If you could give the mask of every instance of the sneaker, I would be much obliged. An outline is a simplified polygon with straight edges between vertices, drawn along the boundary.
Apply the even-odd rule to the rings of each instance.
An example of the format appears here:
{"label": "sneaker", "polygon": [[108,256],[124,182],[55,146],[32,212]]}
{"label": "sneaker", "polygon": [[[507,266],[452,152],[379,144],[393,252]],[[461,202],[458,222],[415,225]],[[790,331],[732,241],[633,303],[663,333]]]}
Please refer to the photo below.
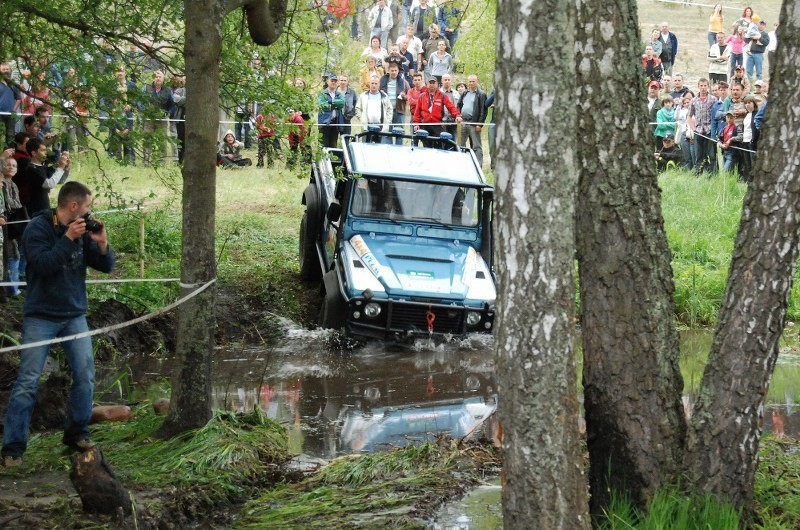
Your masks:
{"label": "sneaker", "polygon": [[81,439],[76,441],[67,443],[65,442],[67,446],[75,450],[84,452],[90,450],[94,448],[96,444],[92,441],[88,439]]}
{"label": "sneaker", "polygon": [[23,462],[22,457],[15,456],[9,455],[5,455],[3,458],[3,467],[10,468],[20,466]]}

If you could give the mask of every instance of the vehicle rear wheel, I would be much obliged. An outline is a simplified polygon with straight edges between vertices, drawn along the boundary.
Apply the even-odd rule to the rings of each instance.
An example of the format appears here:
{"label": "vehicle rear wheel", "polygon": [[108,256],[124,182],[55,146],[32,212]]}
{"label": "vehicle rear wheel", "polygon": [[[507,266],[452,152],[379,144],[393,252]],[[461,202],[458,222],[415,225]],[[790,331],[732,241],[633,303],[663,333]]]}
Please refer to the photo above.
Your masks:
{"label": "vehicle rear wheel", "polygon": [[321,279],[322,275],[316,245],[319,238],[320,226],[319,200],[317,192],[313,184],[307,187],[304,193],[306,204],[306,210],[301,220],[299,238],[299,252],[300,274],[302,280],[309,282],[317,281]]}

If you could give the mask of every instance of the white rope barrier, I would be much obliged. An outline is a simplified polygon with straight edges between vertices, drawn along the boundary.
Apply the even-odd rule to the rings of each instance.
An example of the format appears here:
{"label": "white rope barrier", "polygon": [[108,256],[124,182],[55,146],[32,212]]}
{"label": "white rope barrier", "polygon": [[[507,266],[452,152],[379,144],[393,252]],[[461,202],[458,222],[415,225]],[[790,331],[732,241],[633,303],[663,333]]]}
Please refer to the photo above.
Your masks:
{"label": "white rope barrier", "polygon": [[0,353],[22,350],[42,346],[60,343],[101,334],[131,326],[150,319],[170,311],[203,292],[209,287],[216,282],[216,279],[212,279],[199,287],[187,295],[164,307],[154,312],[120,323],[93,330],[64,337],[40,341],[14,346],[0,348]]}
{"label": "white rope barrier", "polygon": [[[697,132],[693,131],[693,135],[702,137],[712,141],[713,142],[718,145],[722,145],[723,142]],[[758,153],[756,151],[733,145],[729,145],[728,149],[734,149],[751,153],[756,154]],[[675,125],[675,122],[649,122],[649,125]]]}
{"label": "white rope barrier", "polygon": [[[715,7],[715,4],[706,4],[694,2],[690,2],[681,0],[658,0],[659,2],[666,3],[677,4],[687,6],[707,7],[711,8]],[[722,9],[726,9],[739,12],[742,9],[738,7],[726,6],[722,6]]]}
{"label": "white rope barrier", "polygon": [[[84,281],[87,285],[110,284],[135,283],[161,283],[178,282],[180,278],[133,278],[129,279],[120,279],[88,280]],[[0,287],[27,286],[27,282],[15,281],[17,282],[0,282]]]}
{"label": "white rope barrier", "polygon": [[[127,211],[142,211],[146,208],[143,206],[141,207],[132,207],[120,209],[105,210],[99,211],[93,211],[92,215],[112,213]],[[28,219],[17,221],[8,221],[4,223],[4,225],[19,224],[29,223],[32,220]]]}
{"label": "white rope barrier", "polygon": [[[393,125],[400,126],[413,125],[453,126],[457,125],[456,122],[418,123],[412,123],[408,122],[401,124],[397,124],[390,122],[370,124],[368,125],[378,125],[382,126],[387,125]],[[337,124],[312,122],[304,122],[303,126],[329,126],[329,125],[341,127],[364,127],[360,124],[348,123]],[[143,118],[144,121],[160,121],[174,123],[186,121],[183,119],[175,119],[165,118],[153,119]],[[220,124],[229,124],[246,123],[249,125],[254,125],[248,121],[233,121],[223,120],[218,122]],[[27,113],[18,113],[0,112],[0,116],[4,115],[17,116],[30,116],[33,114]],[[291,126],[301,126],[291,122],[280,121],[274,123],[274,125]],[[469,122],[463,121],[462,125],[486,126],[486,124],[481,122]],[[65,118],[72,118],[72,116],[64,115],[56,115],[54,114],[50,117]],[[108,117],[92,117],[92,119],[105,120],[113,119]]]}

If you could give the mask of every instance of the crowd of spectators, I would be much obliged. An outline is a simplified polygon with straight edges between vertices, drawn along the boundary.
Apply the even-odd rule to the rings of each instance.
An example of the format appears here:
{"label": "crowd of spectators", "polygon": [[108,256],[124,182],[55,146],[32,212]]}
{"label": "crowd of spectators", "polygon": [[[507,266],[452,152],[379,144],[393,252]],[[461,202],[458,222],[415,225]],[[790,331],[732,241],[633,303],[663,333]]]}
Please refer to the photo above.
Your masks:
{"label": "crowd of spectators", "polygon": [[699,78],[694,89],[685,85],[684,75],[672,71],[678,52],[678,37],[670,31],[668,21],[654,29],[645,43],[641,62],[643,76],[648,86],[648,111],[656,146],[655,159],[660,170],[672,164],[692,170],[697,174],[712,174],[737,170],[739,180],[750,181],[758,142],[768,101],[768,83],[764,78],[764,55],[773,52],[777,43],[777,29],[768,33],[765,22],[749,7],[744,8],[739,18],[726,30],[722,5],[716,3],[709,18],[708,35],[708,76]]}
{"label": "crowd of spectators", "polygon": [[[373,126],[386,132],[399,128],[406,134],[422,129],[434,137],[447,132],[461,145],[468,145],[474,150],[479,163],[483,163],[482,130],[494,100],[493,94],[487,95],[481,87],[477,76],[459,71],[456,51],[463,11],[450,0],[441,1],[434,5],[425,0],[378,0],[362,10],[350,9],[349,15],[330,17],[326,23],[330,28],[337,25],[350,26],[353,39],[368,41],[362,53],[363,65],[357,73],[359,93],[353,91],[349,84],[348,72],[332,71],[325,76],[326,85],[317,96],[317,121],[320,133],[320,142],[323,147],[337,147],[341,133],[355,133]],[[317,2],[318,8],[342,14],[342,0],[329,0]],[[394,142],[401,143],[403,138],[396,138]]]}

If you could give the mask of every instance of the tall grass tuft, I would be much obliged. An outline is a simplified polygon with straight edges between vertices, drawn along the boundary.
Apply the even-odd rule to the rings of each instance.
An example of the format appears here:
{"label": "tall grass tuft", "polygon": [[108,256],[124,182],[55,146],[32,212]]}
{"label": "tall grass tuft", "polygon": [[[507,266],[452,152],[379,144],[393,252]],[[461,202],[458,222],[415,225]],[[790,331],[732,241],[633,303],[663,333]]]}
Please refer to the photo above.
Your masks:
{"label": "tall grass tuft", "polygon": [[693,530],[738,530],[740,526],[740,513],[729,504],[720,502],[710,495],[698,496],[688,496],[679,492],[674,488],[666,488],[658,491],[652,500],[647,513],[643,514],[635,508],[629,500],[616,494],[612,494],[612,501],[607,513],[602,517],[599,527],[603,530],[657,530],[670,529]]}

